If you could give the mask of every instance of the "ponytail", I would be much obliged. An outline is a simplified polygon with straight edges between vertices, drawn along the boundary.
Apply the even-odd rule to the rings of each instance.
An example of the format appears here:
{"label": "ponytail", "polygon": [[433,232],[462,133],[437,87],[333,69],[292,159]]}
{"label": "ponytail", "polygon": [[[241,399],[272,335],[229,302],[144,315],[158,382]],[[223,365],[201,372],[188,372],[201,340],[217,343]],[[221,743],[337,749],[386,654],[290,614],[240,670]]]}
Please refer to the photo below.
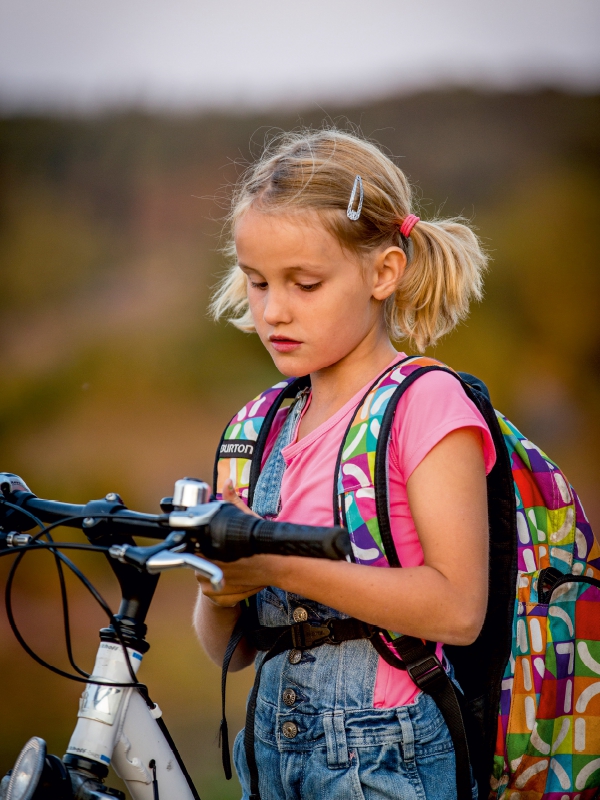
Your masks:
{"label": "ponytail", "polygon": [[483,273],[487,264],[487,256],[482,249],[477,237],[469,227],[456,219],[418,221],[410,235],[409,261],[403,277],[395,293],[388,300],[386,306],[386,318],[391,337],[395,339],[408,338],[420,352],[433,345],[468,315],[470,301],[482,299]]}

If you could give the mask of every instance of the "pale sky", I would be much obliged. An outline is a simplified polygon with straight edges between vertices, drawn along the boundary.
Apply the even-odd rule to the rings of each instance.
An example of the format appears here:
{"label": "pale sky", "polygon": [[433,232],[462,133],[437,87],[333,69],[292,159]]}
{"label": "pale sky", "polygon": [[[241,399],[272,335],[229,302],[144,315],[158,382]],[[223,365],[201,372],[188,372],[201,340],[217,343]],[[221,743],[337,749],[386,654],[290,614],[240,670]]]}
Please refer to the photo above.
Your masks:
{"label": "pale sky", "polygon": [[248,108],[365,99],[395,92],[454,85],[507,88],[549,86],[587,92],[600,89],[600,0],[305,0],[57,0],[2,0],[0,7],[0,108],[7,110],[92,110],[109,106],[135,105],[156,108]]}

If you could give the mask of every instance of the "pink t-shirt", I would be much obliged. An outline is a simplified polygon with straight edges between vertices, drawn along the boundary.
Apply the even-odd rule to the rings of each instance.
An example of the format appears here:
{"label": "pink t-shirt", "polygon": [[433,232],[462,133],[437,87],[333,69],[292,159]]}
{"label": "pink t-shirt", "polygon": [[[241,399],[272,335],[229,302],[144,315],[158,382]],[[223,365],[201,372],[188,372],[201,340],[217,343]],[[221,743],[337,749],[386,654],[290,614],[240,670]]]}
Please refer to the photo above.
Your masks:
{"label": "pink t-shirt", "polygon": [[[495,463],[495,451],[490,431],[482,416],[454,377],[438,370],[422,376],[409,387],[399,402],[393,423],[389,454],[389,494],[391,530],[401,564],[407,568],[424,564],[423,553],[408,503],[406,484],[411,474],[432,448],[453,430],[468,427],[479,429],[487,474]],[[282,450],[286,466],[281,488],[281,509],[277,520],[320,526],[333,526],[333,484],[337,455],[352,415],[367,389],[367,385],[329,419],[299,441],[294,441]],[[405,671],[396,670],[380,658],[377,672],[373,704],[377,708],[395,707],[412,703],[419,691]],[[285,411],[278,413],[266,444],[264,459],[268,457],[285,417]],[[393,362],[407,357],[401,352]],[[438,657],[442,650],[438,644]]]}

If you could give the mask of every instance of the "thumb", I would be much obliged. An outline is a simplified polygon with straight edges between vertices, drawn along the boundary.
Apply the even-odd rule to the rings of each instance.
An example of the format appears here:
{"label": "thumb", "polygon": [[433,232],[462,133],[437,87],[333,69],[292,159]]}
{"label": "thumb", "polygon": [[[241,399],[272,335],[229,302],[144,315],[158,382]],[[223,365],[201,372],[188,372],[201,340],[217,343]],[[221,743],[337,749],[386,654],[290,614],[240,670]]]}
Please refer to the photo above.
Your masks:
{"label": "thumb", "polygon": [[222,497],[224,502],[230,503],[240,510],[250,515],[257,516],[243,501],[238,495],[233,486],[231,479],[228,479],[223,488]]}

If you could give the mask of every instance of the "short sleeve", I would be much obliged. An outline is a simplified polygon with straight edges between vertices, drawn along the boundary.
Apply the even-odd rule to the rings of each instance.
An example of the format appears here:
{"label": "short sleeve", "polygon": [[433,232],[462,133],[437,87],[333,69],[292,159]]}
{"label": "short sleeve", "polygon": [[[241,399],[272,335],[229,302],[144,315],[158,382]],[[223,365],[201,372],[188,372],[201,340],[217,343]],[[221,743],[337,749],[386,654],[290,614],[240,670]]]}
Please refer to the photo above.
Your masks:
{"label": "short sleeve", "polygon": [[496,454],[492,436],[485,420],[475,405],[466,394],[459,381],[450,374],[440,371],[432,371],[422,376],[409,386],[399,402],[393,423],[390,447],[390,458],[405,482],[429,452],[446,436],[453,431],[462,428],[477,428],[480,433],[486,471],[488,475],[495,462]]}

